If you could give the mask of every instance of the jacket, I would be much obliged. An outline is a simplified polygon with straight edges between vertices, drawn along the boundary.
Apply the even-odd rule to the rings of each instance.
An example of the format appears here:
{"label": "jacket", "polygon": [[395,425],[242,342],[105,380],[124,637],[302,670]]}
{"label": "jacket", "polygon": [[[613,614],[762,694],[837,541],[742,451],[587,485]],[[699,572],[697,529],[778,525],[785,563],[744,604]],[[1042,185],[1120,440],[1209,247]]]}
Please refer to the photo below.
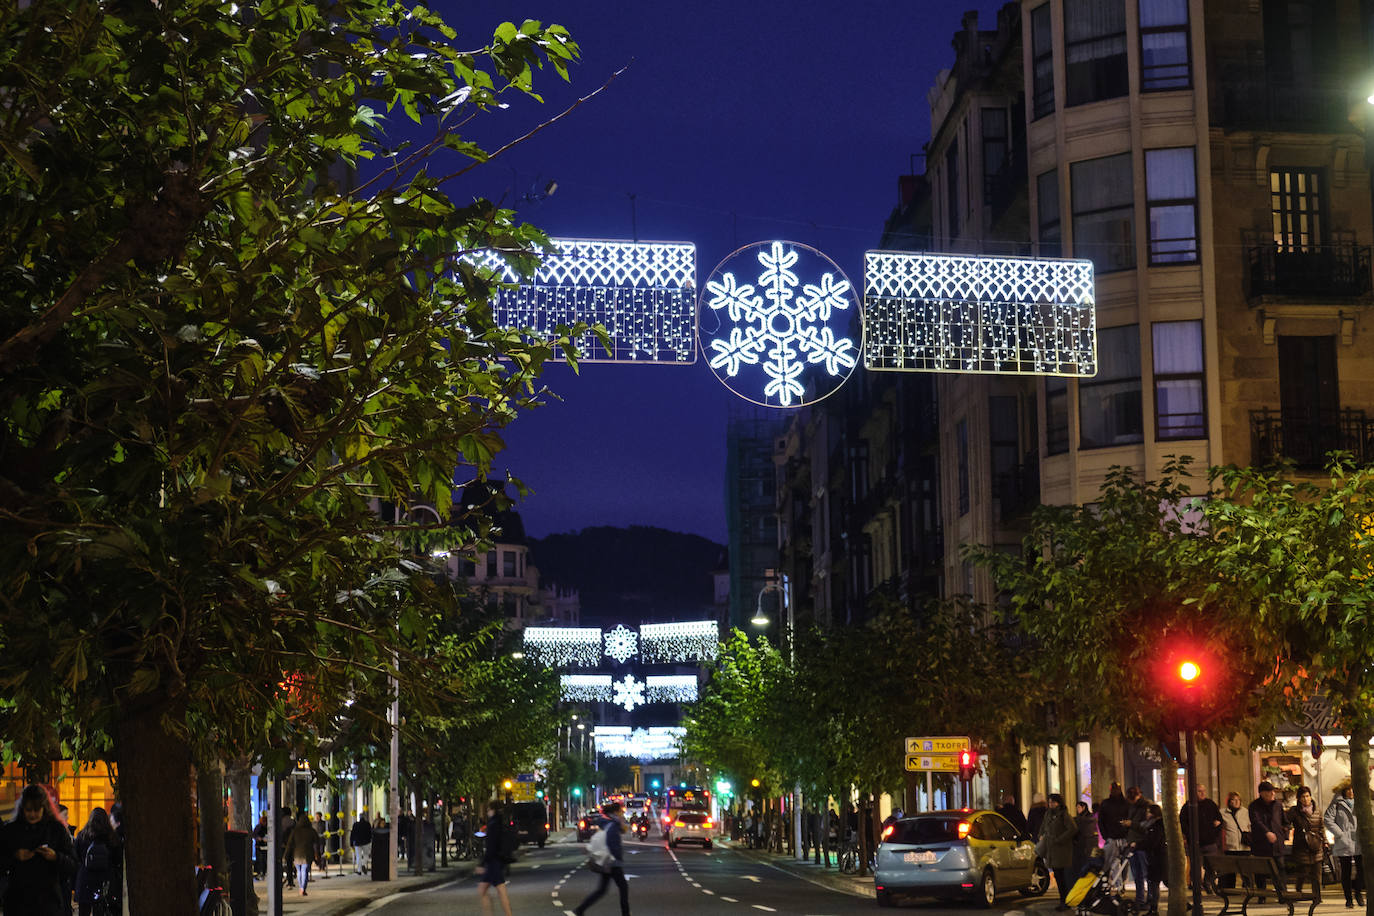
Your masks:
{"label": "jacket", "polygon": [[1357,834],[1352,800],[1337,796],[1327,808],[1323,818],[1325,827],[1332,835],[1331,854],[1337,857],[1362,855]]}
{"label": "jacket", "polygon": [[1166,836],[1162,819],[1147,817],[1142,824],[1143,837],[1137,848],[1144,851],[1146,857],[1147,879],[1151,881],[1161,881],[1166,878],[1167,866],[1167,849]]}
{"label": "jacket", "polygon": [[1131,814],[1129,805],[1124,796],[1118,793],[1111,795],[1099,803],[1097,811],[1099,831],[1105,840],[1124,839],[1128,828],[1120,822],[1130,819]]}
{"label": "jacket", "polygon": [[1206,798],[1199,802],[1194,798],[1184,803],[1180,811],[1183,841],[1186,847],[1191,841],[1189,823],[1194,811],[1198,812],[1199,818],[1197,827],[1200,845],[1204,850],[1218,845],[1222,839],[1221,811],[1214,800]]}
{"label": "jacket", "polygon": [[1044,851],[1043,856],[1046,866],[1052,869],[1072,867],[1074,856],[1074,838],[1077,832],[1077,825],[1066,809],[1061,806],[1047,808],[1041,827],[1041,837],[1044,841]]}
{"label": "jacket", "polygon": [[1077,830],[1074,840],[1074,848],[1073,867],[1076,872],[1081,872],[1084,866],[1098,852],[1098,836],[1096,820],[1091,813],[1085,813],[1074,818]]}
{"label": "jacket", "polygon": [[[76,867],[71,835],[57,820],[46,818],[35,824],[28,824],[21,815],[20,819],[6,824],[0,830],[0,870],[10,869],[10,882],[3,901],[4,912],[32,916],[58,916],[70,913],[70,905],[63,895],[63,884],[74,876]],[[20,863],[15,854],[18,850],[34,850],[45,844],[57,854],[51,863],[40,854]]]}
{"label": "jacket", "polygon": [[606,834],[608,848],[613,857],[612,867],[623,867],[624,856],[621,835],[623,831],[620,822],[614,818],[603,818],[601,822],[601,828]]}
{"label": "jacket", "polygon": [[372,829],[366,818],[360,818],[352,827],[350,833],[350,845],[355,847],[369,845],[372,840]]}
{"label": "jacket", "polygon": [[1322,814],[1314,804],[1310,812],[1305,811],[1295,804],[1286,814],[1287,822],[1293,826],[1293,836],[1289,856],[1292,861],[1298,864],[1311,865],[1322,861],[1324,857],[1325,840]]}
{"label": "jacket", "polygon": [[306,863],[313,862],[315,857],[315,846],[318,835],[309,819],[302,817],[297,822],[290,834],[288,844],[291,854],[292,861],[296,863]]}
{"label": "jacket", "polygon": [[1017,829],[1020,834],[1026,835],[1030,834],[1029,824],[1025,815],[1021,811],[1017,805],[1013,804],[1005,804],[994,810],[1008,820]]}
{"label": "jacket", "polygon": [[[1251,847],[1253,855],[1274,857],[1287,855],[1286,828],[1282,804],[1277,800],[1267,803],[1258,797],[1248,805],[1251,827]],[[1266,835],[1268,831],[1276,836],[1275,842],[1271,843]]]}
{"label": "jacket", "polygon": [[1248,810],[1244,807],[1233,809],[1228,808],[1222,812],[1222,826],[1224,838],[1223,847],[1224,851],[1231,852],[1244,851],[1249,849],[1249,845],[1243,841],[1243,834],[1251,832],[1251,824]]}

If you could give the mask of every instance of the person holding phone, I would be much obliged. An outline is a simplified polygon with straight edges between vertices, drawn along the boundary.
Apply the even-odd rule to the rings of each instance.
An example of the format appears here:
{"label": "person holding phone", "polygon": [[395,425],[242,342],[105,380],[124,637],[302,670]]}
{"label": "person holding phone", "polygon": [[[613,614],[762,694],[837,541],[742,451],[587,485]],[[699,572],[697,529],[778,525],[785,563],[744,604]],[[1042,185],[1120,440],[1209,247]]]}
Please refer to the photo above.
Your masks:
{"label": "person holding phone", "polygon": [[25,786],[17,801],[12,819],[0,827],[0,868],[9,868],[10,880],[3,902],[4,912],[34,916],[64,916],[71,913],[70,901],[63,896],[64,878],[69,886],[76,865],[70,832],[59,821],[47,791],[39,785]]}

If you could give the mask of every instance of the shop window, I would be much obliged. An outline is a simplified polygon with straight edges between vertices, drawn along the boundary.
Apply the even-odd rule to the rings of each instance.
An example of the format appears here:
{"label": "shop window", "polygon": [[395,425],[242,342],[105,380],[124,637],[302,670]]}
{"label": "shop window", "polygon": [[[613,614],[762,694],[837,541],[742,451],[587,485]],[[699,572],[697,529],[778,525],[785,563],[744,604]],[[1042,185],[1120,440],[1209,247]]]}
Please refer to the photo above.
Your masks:
{"label": "shop window", "polygon": [[1145,155],[1150,264],[1193,263],[1198,259],[1197,201],[1195,167],[1195,152],[1193,147],[1147,150]]}
{"label": "shop window", "polygon": [[1136,324],[1099,330],[1098,340],[1099,362],[1097,376],[1078,380],[1080,448],[1091,449],[1143,442],[1143,425],[1139,349],[1139,330]]}
{"label": "shop window", "polygon": [[1124,96],[1128,91],[1128,76],[1126,46],[1126,18],[1123,0],[1064,0],[1065,44],[1066,104],[1071,106]]}
{"label": "shop window", "polygon": [[1160,440],[1205,438],[1206,433],[1203,341],[1201,320],[1157,322],[1152,325],[1155,401],[1156,438]]}
{"label": "shop window", "polygon": [[1134,188],[1131,153],[1072,163],[1071,168],[1071,186],[1073,215],[1073,248],[1076,257],[1092,259],[1098,274],[1133,268],[1135,264],[1133,229],[1133,200]]}

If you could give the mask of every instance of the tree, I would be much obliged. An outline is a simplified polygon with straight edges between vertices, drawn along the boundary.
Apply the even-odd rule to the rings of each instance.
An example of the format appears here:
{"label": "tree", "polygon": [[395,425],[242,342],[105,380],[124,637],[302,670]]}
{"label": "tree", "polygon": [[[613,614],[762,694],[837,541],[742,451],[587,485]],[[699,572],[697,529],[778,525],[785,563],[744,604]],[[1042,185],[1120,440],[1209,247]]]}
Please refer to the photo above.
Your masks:
{"label": "tree", "polygon": [[[1291,469],[1224,468],[1214,475],[1221,497],[1209,501],[1207,515],[1216,535],[1216,578],[1208,585],[1207,600],[1239,599],[1249,607],[1251,628],[1262,634],[1269,653],[1256,663],[1281,693],[1288,709],[1300,709],[1306,700],[1329,705],[1339,727],[1349,735],[1351,779],[1360,845],[1374,850],[1374,809],[1371,805],[1369,745],[1374,736],[1374,650],[1367,637],[1374,620],[1374,595],[1369,582],[1374,566],[1374,468],[1354,466],[1349,455],[1332,455],[1327,480],[1295,479]],[[1366,895],[1367,912],[1374,914],[1374,894]]]}
{"label": "tree", "polygon": [[[450,602],[397,537],[414,526],[377,517],[378,501],[450,507],[453,480],[486,475],[503,425],[541,399],[537,379],[550,343],[492,326],[493,275],[455,257],[473,249],[497,249],[528,270],[543,236],[485,200],[462,202],[450,181],[488,156],[459,132],[508,93],[533,95],[533,71],[546,61],[563,77],[578,48],[560,26],[504,24],[469,50],[456,49],[456,32],[429,11],[387,0],[325,5],[305,0],[88,3],[9,4],[0,14],[0,236],[8,253],[0,271],[0,608],[0,724],[6,759],[113,755],[130,820],[130,898],[137,912],[186,912],[193,901],[190,762],[257,754],[273,769],[329,733],[348,698],[410,674],[401,642],[419,641]],[[434,523],[460,549],[481,541],[484,512]],[[433,129],[430,140],[411,144],[385,130],[387,116],[402,114]],[[338,179],[372,159],[376,175],[352,188]]]}

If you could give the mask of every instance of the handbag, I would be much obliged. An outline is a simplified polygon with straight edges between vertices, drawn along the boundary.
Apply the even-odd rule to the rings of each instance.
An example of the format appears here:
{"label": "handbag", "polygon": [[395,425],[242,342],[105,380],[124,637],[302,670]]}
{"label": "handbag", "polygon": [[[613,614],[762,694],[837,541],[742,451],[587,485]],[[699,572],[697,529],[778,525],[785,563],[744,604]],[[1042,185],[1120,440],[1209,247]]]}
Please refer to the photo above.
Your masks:
{"label": "handbag", "polygon": [[1251,832],[1242,830],[1241,833],[1241,844],[1246,847],[1251,847]]}

